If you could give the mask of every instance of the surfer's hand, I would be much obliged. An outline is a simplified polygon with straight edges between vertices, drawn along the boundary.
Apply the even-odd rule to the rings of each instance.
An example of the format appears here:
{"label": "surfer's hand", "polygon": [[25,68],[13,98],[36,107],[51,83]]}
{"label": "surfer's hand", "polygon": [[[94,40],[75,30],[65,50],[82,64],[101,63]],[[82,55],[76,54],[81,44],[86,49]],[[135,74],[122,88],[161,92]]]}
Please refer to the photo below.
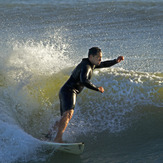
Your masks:
{"label": "surfer's hand", "polygon": [[116,61],[117,61],[118,64],[120,62],[125,59],[124,58],[123,56],[119,56]]}
{"label": "surfer's hand", "polygon": [[102,87],[100,87],[98,88],[101,93],[103,93],[104,92],[104,88]]}

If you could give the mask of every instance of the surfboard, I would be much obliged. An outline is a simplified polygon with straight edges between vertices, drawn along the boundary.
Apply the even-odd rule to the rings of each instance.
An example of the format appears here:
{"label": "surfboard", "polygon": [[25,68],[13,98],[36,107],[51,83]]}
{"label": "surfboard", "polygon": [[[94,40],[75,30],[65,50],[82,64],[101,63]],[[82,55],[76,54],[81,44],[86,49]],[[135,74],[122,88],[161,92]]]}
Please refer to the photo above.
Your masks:
{"label": "surfboard", "polygon": [[55,150],[69,153],[74,154],[82,154],[84,149],[84,143],[57,143],[48,141],[44,141],[44,143],[45,145],[50,147],[54,149]]}

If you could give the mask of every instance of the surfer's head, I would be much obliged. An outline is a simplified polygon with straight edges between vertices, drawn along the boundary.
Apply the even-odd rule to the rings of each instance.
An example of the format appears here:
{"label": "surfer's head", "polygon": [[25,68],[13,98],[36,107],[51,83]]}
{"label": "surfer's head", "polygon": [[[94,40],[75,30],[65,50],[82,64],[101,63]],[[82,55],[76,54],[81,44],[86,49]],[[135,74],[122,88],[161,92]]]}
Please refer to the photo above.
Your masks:
{"label": "surfer's head", "polygon": [[88,57],[90,61],[93,65],[100,65],[102,57],[102,52],[100,48],[96,47],[91,47],[93,48],[90,48],[88,53]]}

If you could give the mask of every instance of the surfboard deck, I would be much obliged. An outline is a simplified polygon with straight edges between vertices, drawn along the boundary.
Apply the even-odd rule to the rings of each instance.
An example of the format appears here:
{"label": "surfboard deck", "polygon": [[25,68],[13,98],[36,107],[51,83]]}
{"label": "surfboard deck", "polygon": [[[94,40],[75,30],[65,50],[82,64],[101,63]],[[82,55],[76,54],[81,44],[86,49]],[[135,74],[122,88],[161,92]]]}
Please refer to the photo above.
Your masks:
{"label": "surfboard deck", "polygon": [[56,150],[69,153],[74,154],[82,154],[84,149],[84,143],[80,142],[82,143],[57,143],[48,141],[44,141],[44,143],[45,145],[55,149]]}

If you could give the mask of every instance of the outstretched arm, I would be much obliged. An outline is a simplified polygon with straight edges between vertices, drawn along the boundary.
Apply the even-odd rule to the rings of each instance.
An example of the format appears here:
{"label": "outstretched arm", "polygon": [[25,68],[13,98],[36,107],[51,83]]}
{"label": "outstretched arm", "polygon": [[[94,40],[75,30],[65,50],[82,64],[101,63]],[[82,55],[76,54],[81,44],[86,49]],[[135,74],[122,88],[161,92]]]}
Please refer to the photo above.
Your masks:
{"label": "outstretched arm", "polygon": [[110,67],[122,61],[123,59],[124,61],[124,57],[123,56],[119,56],[117,59],[105,61],[101,62],[101,64],[96,66],[95,68],[105,68]]}
{"label": "outstretched arm", "polygon": [[[123,56],[119,56],[117,59],[110,61],[103,62],[103,66],[109,67],[113,65],[122,61],[123,59],[124,61],[124,57]],[[103,87],[99,87],[98,89],[102,94],[104,92],[104,88]],[[99,68],[101,67],[97,67],[95,68]]]}

